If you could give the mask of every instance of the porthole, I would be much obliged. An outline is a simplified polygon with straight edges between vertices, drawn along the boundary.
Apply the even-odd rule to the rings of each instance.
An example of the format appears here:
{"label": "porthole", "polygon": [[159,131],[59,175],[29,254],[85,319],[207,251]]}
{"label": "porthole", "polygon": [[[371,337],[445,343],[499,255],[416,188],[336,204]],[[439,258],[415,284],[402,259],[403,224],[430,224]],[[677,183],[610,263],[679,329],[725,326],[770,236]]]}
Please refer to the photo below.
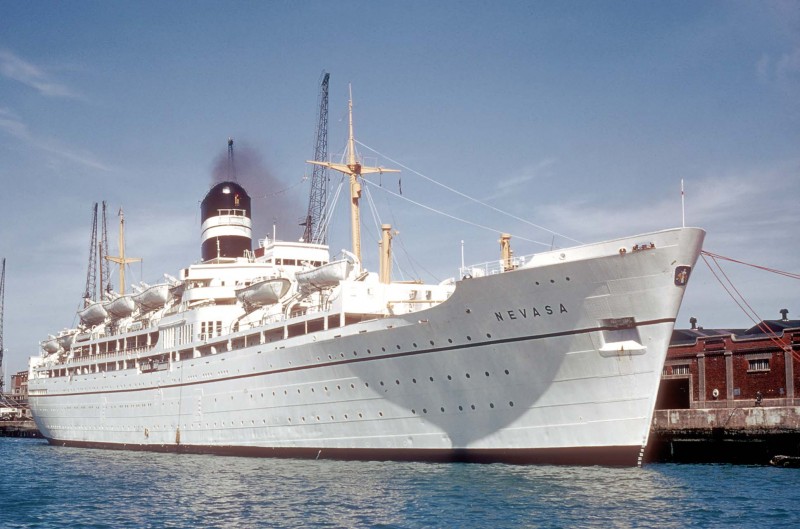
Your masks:
{"label": "porthole", "polygon": [[485,374],[486,377],[489,377],[490,376],[488,371],[486,371]]}
{"label": "porthole", "polygon": [[551,284],[556,282],[552,279],[550,281]]}
{"label": "porthole", "polygon": [[363,418],[363,417],[362,413],[360,413],[358,414],[359,418]]}
{"label": "porthole", "polygon": [[471,378],[470,374],[469,373],[465,373],[467,374],[465,375],[467,379]]}
{"label": "porthole", "polygon": [[486,337],[490,339],[492,336],[489,332],[488,334],[487,332]]}
{"label": "porthole", "polygon": [[415,416],[416,412],[415,409],[413,409],[411,410],[412,414],[414,414]]}
{"label": "porthole", "polygon": [[[337,385],[337,390],[341,390],[341,386],[339,385]],[[487,375],[488,377],[488,374]]]}
{"label": "porthole", "polygon": [[429,379],[432,383],[434,380],[434,379],[431,375],[431,377],[429,377]]}
{"label": "porthole", "polygon": [[570,281],[570,277],[567,276],[565,279],[567,280],[565,281]]}
{"label": "porthole", "polygon": [[459,411],[463,411],[463,406],[459,405],[458,407]]}
{"label": "porthole", "polygon": [[380,381],[380,385],[383,386],[384,386],[384,382],[382,381]]}
{"label": "porthole", "polygon": [[350,385],[351,389],[354,389],[355,388],[354,384],[351,383]]}
{"label": "porthole", "polygon": [[514,402],[513,401],[509,401],[509,406],[512,407],[514,406]]}
{"label": "porthole", "polygon": [[508,369],[507,369],[504,371],[506,375],[509,375],[510,374]]}
{"label": "porthole", "polygon": [[383,417],[383,413],[381,412],[379,412],[379,416],[382,417]]}
{"label": "porthole", "polygon": [[449,338],[448,341],[448,343],[453,343],[453,340]]}
{"label": "porthole", "polygon": [[434,346],[435,345],[433,340],[429,340],[431,341],[429,342],[431,346]]}
{"label": "porthole", "polygon": [[452,380],[452,376],[450,375],[448,375],[447,378],[448,380]]}
{"label": "porthole", "polygon": [[397,386],[398,385],[400,384],[400,381],[398,380],[395,381]]}
{"label": "porthole", "polygon": [[367,382],[365,382],[365,387],[369,388],[367,387],[369,387],[369,383]]}
{"label": "porthole", "polygon": [[368,355],[371,354],[371,349],[367,349],[367,353]]}
{"label": "porthole", "polygon": [[427,414],[427,409],[425,408],[423,408],[423,413],[426,414]]}
{"label": "porthole", "polygon": [[344,416],[344,419],[348,419],[348,415],[346,413]]}
{"label": "porthole", "polygon": [[385,347],[381,347],[381,351],[384,352],[386,351]]}
{"label": "porthole", "polygon": [[477,409],[476,408],[474,404],[472,406],[471,404],[471,409],[473,410]]}
{"label": "porthole", "polygon": [[416,378],[413,378],[412,381],[415,385],[417,382]]}
{"label": "porthole", "polygon": [[469,336],[466,337],[468,341],[471,341],[472,340],[471,336],[467,335]]}
{"label": "porthole", "polygon": [[445,412],[445,408],[443,407],[440,408],[440,409],[443,414]]}
{"label": "porthole", "polygon": [[492,403],[490,403],[490,408],[494,408],[494,404]]}

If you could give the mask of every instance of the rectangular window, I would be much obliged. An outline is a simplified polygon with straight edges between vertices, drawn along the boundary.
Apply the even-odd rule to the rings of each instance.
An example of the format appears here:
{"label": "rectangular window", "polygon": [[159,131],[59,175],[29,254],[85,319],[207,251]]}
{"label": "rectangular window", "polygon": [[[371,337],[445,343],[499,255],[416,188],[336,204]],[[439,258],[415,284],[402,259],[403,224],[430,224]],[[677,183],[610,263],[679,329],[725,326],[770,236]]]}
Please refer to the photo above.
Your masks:
{"label": "rectangular window", "polygon": [[690,366],[687,364],[683,364],[681,365],[673,365],[672,368],[672,374],[675,375],[686,375],[690,374]]}
{"label": "rectangular window", "polygon": [[748,372],[758,372],[769,371],[770,369],[769,363],[769,359],[753,359],[748,361]]}

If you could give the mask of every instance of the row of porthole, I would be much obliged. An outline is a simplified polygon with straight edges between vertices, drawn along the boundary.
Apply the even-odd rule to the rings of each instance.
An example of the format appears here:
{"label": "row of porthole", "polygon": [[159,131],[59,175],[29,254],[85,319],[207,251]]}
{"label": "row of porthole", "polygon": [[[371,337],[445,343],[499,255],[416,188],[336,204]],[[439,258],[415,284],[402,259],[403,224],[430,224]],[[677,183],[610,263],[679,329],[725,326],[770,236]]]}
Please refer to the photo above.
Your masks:
{"label": "row of porthole", "polygon": [[[569,276],[566,276],[565,279],[568,283],[571,280]],[[548,281],[552,284],[556,283],[554,279],[551,279]],[[535,285],[539,286],[541,282],[537,281],[536,280]]]}
{"label": "row of porthole", "polygon": [[[483,376],[488,377],[491,376],[490,372],[485,371]],[[447,380],[452,382],[453,378],[452,375],[447,375]],[[434,382],[435,378],[429,375],[428,379],[430,382]],[[506,368],[503,373],[506,375],[510,375],[510,371]],[[471,377],[470,373],[465,373],[465,378],[470,379]],[[417,378],[412,378],[412,383],[417,384],[418,382]],[[400,385],[401,383],[399,379],[395,379],[395,384]],[[351,383],[349,385],[351,389],[355,389],[355,384]],[[385,386],[385,381],[379,381],[380,386]],[[342,389],[341,385],[336,384],[336,389],[340,390]],[[329,386],[323,386],[324,391],[329,391]],[[369,383],[365,381],[364,386],[369,389]],[[311,393],[315,393],[315,389],[313,387],[309,389]],[[283,390],[284,395],[288,396],[288,390]],[[273,397],[277,396],[277,393],[273,390],[272,395]],[[301,389],[297,388],[297,394],[301,394]],[[253,399],[254,395],[251,393],[249,398]],[[263,392],[259,394],[263,399],[264,395]],[[230,395],[231,400],[234,400],[234,396]],[[217,402],[217,398],[215,397],[214,401]]]}
{"label": "row of porthole", "polygon": [[[397,350],[401,350],[402,348],[401,344],[396,344],[395,347]],[[491,340],[492,336],[491,333],[486,333],[486,338]],[[353,357],[357,357],[359,352],[355,350],[352,353]],[[341,358],[345,358],[345,353],[340,351],[339,356]],[[327,358],[332,361],[335,355],[329,354]],[[417,343],[413,341],[412,345],[415,349],[419,347]],[[435,342],[432,340],[429,341],[430,346],[435,347]],[[466,337],[467,341],[472,341],[472,336],[468,335]],[[453,339],[448,337],[448,344],[453,344]],[[386,352],[386,346],[381,346],[381,352]],[[369,347],[367,350],[367,355],[371,355],[372,351]],[[321,357],[317,356],[317,361],[322,361]]]}
{"label": "row of porthole", "polygon": [[[483,375],[488,378],[491,374],[486,370]],[[429,376],[428,378],[430,382],[434,382],[436,378]],[[453,379],[452,375],[447,375],[447,380],[452,381]],[[470,373],[465,373],[465,378],[469,379],[471,377]],[[416,378],[412,378],[412,383],[416,384],[418,382]],[[506,375],[510,375],[510,371],[506,369],[504,372]],[[394,384],[400,385],[400,380],[396,379]],[[385,381],[380,381],[380,386],[385,386]],[[337,385],[335,389],[342,390],[341,385]],[[324,391],[329,391],[328,386],[323,386]],[[364,382],[365,387],[369,388],[369,382]],[[351,383],[350,388],[355,390],[355,385]],[[298,388],[296,393],[301,394],[301,389]],[[284,395],[288,395],[288,390],[284,390]],[[312,387],[310,392],[315,393],[315,389]],[[272,395],[277,396],[276,392],[272,391]],[[250,394],[250,399],[254,398],[253,394]],[[263,398],[264,394],[262,393],[259,395]],[[231,396],[231,400],[233,400],[234,396]]]}
{"label": "row of porthole", "polygon": [[[477,410],[477,407],[474,403],[469,406],[469,410]],[[446,408],[442,406],[438,409],[442,413],[446,413]],[[429,412],[427,408],[422,408],[422,414],[428,414]],[[495,409],[495,404],[490,401],[489,406],[490,409]],[[457,409],[462,412],[466,409],[460,404]],[[349,420],[349,414],[343,414],[344,420]],[[514,407],[514,402],[509,400],[508,405],[510,407]],[[363,420],[363,413],[359,412],[358,414],[358,418]],[[302,416],[300,420],[304,423],[307,422],[305,416]],[[412,415],[417,415],[416,409],[411,409]],[[286,420],[290,424],[293,422],[291,416]],[[378,412],[378,416],[382,418],[384,416],[382,412]],[[321,420],[320,416],[314,416],[317,421]],[[330,417],[332,421],[335,421],[335,416],[331,415]]]}

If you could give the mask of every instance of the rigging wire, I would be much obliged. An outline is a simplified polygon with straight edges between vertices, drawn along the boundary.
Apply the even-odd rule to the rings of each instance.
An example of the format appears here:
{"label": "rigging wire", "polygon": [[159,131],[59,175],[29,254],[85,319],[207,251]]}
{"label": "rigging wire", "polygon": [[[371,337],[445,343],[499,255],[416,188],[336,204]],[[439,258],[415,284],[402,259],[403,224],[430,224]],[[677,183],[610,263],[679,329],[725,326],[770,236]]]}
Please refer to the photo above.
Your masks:
{"label": "rigging wire", "polygon": [[531,226],[545,231],[554,235],[574,242],[580,244],[584,244],[578,240],[559,233],[542,226],[536,224],[496,207],[486,203],[439,182],[417,171],[386,155],[381,153],[357,140],[354,142],[382,157],[410,172],[417,175],[426,180],[471,201]]}
{"label": "rigging wire", "polygon": [[[499,234],[505,233],[504,231],[460,218],[445,212],[420,203],[380,186],[365,179],[362,180],[370,186],[379,188],[383,192],[388,193],[396,197],[407,201],[415,205],[457,221]],[[549,247],[549,244],[534,240],[521,236],[511,234],[517,239]]]}
{"label": "rigging wire", "polygon": [[[776,332],[767,325],[764,322],[733,283],[723,269],[717,260],[717,258],[748,265],[759,269],[773,271],[760,266],[742,262],[705,251],[701,251],[701,256],[711,272],[726,292],[752,322],[780,349],[785,351],[789,351],[796,360],[800,361],[800,354],[793,349],[787,336],[778,336]],[[719,272],[724,277],[725,281],[722,280],[717,272],[708,261],[707,257],[711,259]],[[774,272],[783,275],[788,275],[779,271]]]}

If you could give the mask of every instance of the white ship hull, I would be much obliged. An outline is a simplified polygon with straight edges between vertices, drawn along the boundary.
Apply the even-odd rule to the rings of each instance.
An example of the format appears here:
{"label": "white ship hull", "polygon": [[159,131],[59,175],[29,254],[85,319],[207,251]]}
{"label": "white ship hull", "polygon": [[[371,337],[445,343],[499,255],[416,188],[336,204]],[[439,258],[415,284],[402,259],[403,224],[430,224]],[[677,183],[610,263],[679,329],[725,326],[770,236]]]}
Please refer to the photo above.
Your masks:
{"label": "white ship hull", "polygon": [[[319,458],[637,465],[646,444],[666,351],[686,284],[680,267],[693,267],[702,247],[703,231],[690,227],[540,254],[517,270],[460,281],[449,299],[428,309],[360,322],[347,321],[346,310],[326,315],[325,328],[294,333],[303,320],[271,322],[217,338],[174,345],[165,336],[163,319],[159,340],[146,355],[161,359],[154,365],[138,361],[142,352],[94,353],[84,360],[53,367],[32,361],[28,398],[38,429],[53,444],[127,449]],[[644,240],[655,247],[632,252]]]}

